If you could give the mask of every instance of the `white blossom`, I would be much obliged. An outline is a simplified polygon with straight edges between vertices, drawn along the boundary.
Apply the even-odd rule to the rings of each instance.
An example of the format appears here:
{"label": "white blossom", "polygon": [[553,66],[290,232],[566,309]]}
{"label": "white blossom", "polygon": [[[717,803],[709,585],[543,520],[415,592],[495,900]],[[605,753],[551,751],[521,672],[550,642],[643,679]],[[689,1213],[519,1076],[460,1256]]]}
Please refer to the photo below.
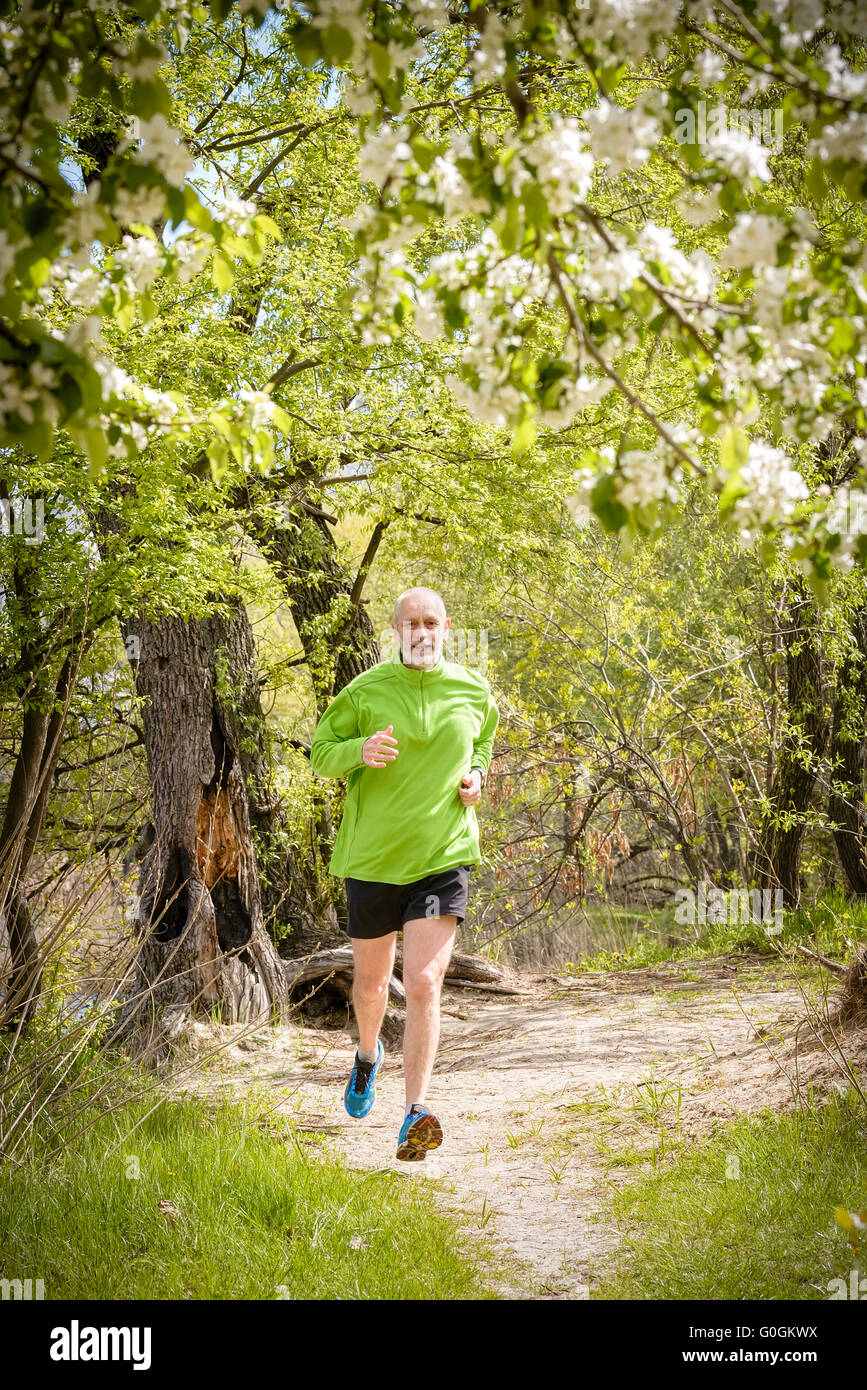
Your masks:
{"label": "white blossom", "polygon": [[163,253],[158,243],[148,237],[124,234],[122,248],[114,250],[113,261],[125,271],[127,281],[134,292],[141,293],[154,282],[163,266]]}
{"label": "white blossom", "polygon": [[136,54],[130,53],[125,57],[119,60],[119,67],[130,79],[145,82],[150,81],[157,76],[159,70],[167,58],[167,49],[160,43],[158,53],[154,55]]}
{"label": "white blossom", "polygon": [[677,466],[669,472],[669,465],[660,447],[649,450],[630,450],[623,454],[618,462],[617,473],[617,497],[623,506],[628,508],[647,506],[664,499],[676,500],[677,494],[676,482],[680,476],[680,470]]}
{"label": "white blossom", "polygon": [[135,223],[150,225],[165,213],[165,191],[160,187],[147,187],[134,191],[121,187],[115,193],[112,208],[112,216],[122,226],[129,226]]}
{"label": "white blossom", "polygon": [[504,47],[507,29],[499,15],[493,9],[487,9],[484,29],[472,58],[472,64],[476,79],[481,83],[496,81],[505,74],[506,66]]}
{"label": "white blossom", "polygon": [[183,283],[187,283],[195,277],[208,259],[212,249],[206,241],[187,237],[179,239],[171,246],[177,260],[177,269],[178,279]]}
{"label": "white blossom", "polygon": [[88,310],[94,308],[106,290],[106,283],[92,266],[68,268],[64,278],[63,292],[67,301],[70,305]]}
{"label": "white blossom", "polygon": [[584,201],[589,191],[595,159],[586,147],[586,138],[575,117],[558,117],[551,131],[537,137],[525,150],[525,158],[535,165],[537,178],[545,194],[551,212],[555,215],[567,214],[577,202]]}
{"label": "white blossom", "polygon": [[367,37],[367,4],[362,7],[357,4],[353,5],[350,0],[319,0],[317,11],[312,20],[313,26],[317,28],[339,27],[350,35],[354,48],[363,48]]}
{"label": "white blossom", "polygon": [[251,200],[246,200],[231,196],[222,194],[215,199],[214,212],[216,217],[227,224],[231,231],[237,234],[242,234],[247,228],[249,221],[257,213],[256,204]]}
{"label": "white blossom", "polygon": [[408,131],[403,127],[397,130],[387,128],[379,133],[369,135],[359,151],[359,175],[362,181],[371,181],[382,189],[392,177],[402,174],[403,168],[413,155],[406,138]]}
{"label": "white blossom", "polygon": [[450,26],[444,0],[410,0],[410,7],[412,11],[414,21],[417,25],[436,30],[446,29]]}
{"label": "white blossom", "polygon": [[707,89],[717,86],[724,80],[727,70],[722,54],[716,49],[708,47],[703,49],[694,61],[693,66],[694,81],[703,88]]}
{"label": "white blossom", "polygon": [[842,120],[827,125],[818,136],[807,142],[807,154],[817,156],[822,160],[829,161],[837,159],[862,162],[867,162],[867,117],[859,112],[851,111]]}
{"label": "white blossom", "polygon": [[537,417],[540,424],[557,429],[569,426],[579,412],[596,403],[612,388],[613,383],[607,378],[592,378],[581,372],[575,381],[563,382],[556,406],[539,410]]}
{"label": "white blossom", "polygon": [[269,393],[263,391],[250,389],[242,389],[239,393],[239,400],[249,408],[253,430],[267,425],[273,414],[276,404],[272,399]]}
{"label": "white blossom", "polygon": [[779,218],[762,214],[743,213],[738,216],[729,236],[729,240],[720,257],[720,264],[725,267],[739,269],[776,265],[778,246],[786,231],[786,226]]}
{"label": "white blossom", "polygon": [[181,187],[194,163],[177,130],[168,123],[163,115],[159,113],[148,119],[139,121],[139,133],[143,143],[135,157],[137,161],[154,165],[171,184]]}
{"label": "white blossom", "polygon": [[486,198],[473,195],[470,185],[452,160],[442,156],[436,156],[433,166],[437,198],[443,203],[445,223],[451,223],[471,213],[488,211],[490,205]]}
{"label": "white blossom", "polygon": [[107,224],[107,209],[100,203],[101,185],[99,180],[94,180],[86,190],[75,194],[73,200],[75,210],[64,222],[63,232],[65,240],[74,245],[81,243],[88,243],[98,239],[105,232]]}
{"label": "white blossom", "polygon": [[52,84],[46,80],[41,80],[37,85],[37,101],[42,113],[48,121],[58,126],[65,125],[69,117],[72,105],[76,95],[74,88],[68,83],[63,83],[64,93],[60,99],[55,94]]}
{"label": "white blossom", "polygon": [[508,382],[482,381],[476,389],[455,374],[448,374],[444,383],[450,388],[456,399],[468,412],[481,422],[503,428],[515,422],[520,415],[522,403],[521,393]]}
{"label": "white blossom", "polygon": [[591,148],[595,158],[606,160],[611,173],[617,175],[646,161],[659,137],[659,124],[655,117],[638,106],[628,109],[619,106],[602,97],[596,106],[582,113],[590,129]]}
{"label": "white blossom", "polygon": [[809,498],[809,491],[802,473],[791,466],[786,452],[764,440],[754,440],[749,443],[748,457],[740,471],[740,478],[749,490],[746,496],[737,499],[735,506],[735,517],[740,526],[740,537],[745,543],[754,539],[760,526],[791,517],[797,503]]}
{"label": "white blossom", "polygon": [[178,404],[166,393],[144,385],[141,389],[142,400],[149,406],[155,422],[159,425],[169,426],[178,411]]}
{"label": "white blossom", "polygon": [[580,290],[590,300],[612,297],[629,290],[635,280],[645,268],[643,260],[639,252],[630,245],[611,252],[601,241],[594,237],[585,254],[585,263],[577,278]]}
{"label": "white blossom", "polygon": [[372,113],[377,109],[379,99],[376,87],[368,79],[354,85],[350,80],[349,75],[343,73],[343,97],[346,107],[353,115],[362,116]]}
{"label": "white blossom", "polygon": [[419,293],[418,297],[414,306],[414,324],[416,333],[425,341],[434,341],[443,335],[443,326],[435,295],[430,291],[424,291]]}
{"label": "white blossom", "polygon": [[17,249],[15,245],[10,242],[6,232],[0,229],[0,282],[4,279],[13,268]]}
{"label": "white blossom", "polygon": [[72,351],[83,355],[87,354],[91,344],[96,344],[100,337],[101,326],[99,318],[94,315],[87,315],[68,326],[65,332],[61,334],[61,338]]}
{"label": "white blossom", "polygon": [[93,365],[101,379],[104,396],[133,394],[136,389],[136,384],[130,376],[120,367],[110,359],[101,355],[96,355],[93,359]]}
{"label": "white blossom", "polygon": [[34,417],[33,403],[39,401],[41,393],[38,384],[34,382],[32,376],[28,373],[29,380],[21,377],[11,365],[0,361],[0,415],[15,413],[27,423],[33,423]]}
{"label": "white blossom", "polygon": [[722,164],[729,174],[737,179],[742,179],[755,177],[767,181],[771,177],[768,162],[768,152],[764,146],[739,129],[728,129],[712,136],[707,142],[707,151],[711,158]]}
{"label": "white blossom", "polygon": [[722,212],[717,188],[703,193],[695,189],[688,189],[676,198],[676,207],[682,218],[692,225],[701,226],[716,220]]}

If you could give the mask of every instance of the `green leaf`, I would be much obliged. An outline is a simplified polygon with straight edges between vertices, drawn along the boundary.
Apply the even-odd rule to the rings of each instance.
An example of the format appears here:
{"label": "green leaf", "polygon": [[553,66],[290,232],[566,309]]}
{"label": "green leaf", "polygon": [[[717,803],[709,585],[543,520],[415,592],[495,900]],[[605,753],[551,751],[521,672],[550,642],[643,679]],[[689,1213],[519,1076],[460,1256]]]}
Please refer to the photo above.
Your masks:
{"label": "green leaf", "polygon": [[538,183],[534,181],[527,184],[522,193],[522,199],[524,206],[528,225],[543,230],[547,229],[550,225],[551,218],[548,203]]}
{"label": "green leaf", "polygon": [[[183,215],[191,225],[201,230],[210,230],[215,228],[215,221],[208,209],[203,205],[193,189],[186,184],[182,190],[183,202]],[[171,216],[175,217],[174,209]]]}
{"label": "green leaf", "polygon": [[146,120],[161,113],[167,120],[171,118],[172,110],[171,96],[165,83],[158,77],[146,81],[138,80],[133,82],[130,101],[132,110],[141,118]]}
{"label": "green leaf", "polygon": [[607,473],[601,476],[593,487],[590,498],[592,510],[599,518],[605,530],[609,532],[619,531],[628,520],[628,511],[616,498],[616,481],[613,474]]}
{"label": "green leaf", "polygon": [[208,445],[206,451],[214,480],[219,483],[225,475],[228,469],[228,450],[225,440],[220,438],[211,441]]}
{"label": "green leaf", "polygon": [[828,346],[831,352],[837,354],[848,353],[854,345],[856,340],[856,332],[851,320],[841,317],[833,317],[831,321],[833,331]]}
{"label": "green leaf", "polygon": [[212,276],[213,282],[218,291],[225,292],[230,289],[234,281],[234,271],[231,263],[228,258],[219,251],[215,251],[212,261]]}
{"label": "green leaf", "polygon": [[263,213],[259,213],[253,219],[253,226],[264,233],[278,240],[283,240],[283,234],[279,226],[271,217]]}
{"label": "green leaf", "polygon": [[738,472],[743,465],[747,461],[749,449],[749,439],[744,430],[740,428],[730,426],[723,431],[720,437],[719,451],[720,467],[729,475]]}
{"label": "green leaf", "polygon": [[310,25],[301,25],[291,33],[291,39],[298,61],[306,68],[311,68],[322,56],[321,30]]}
{"label": "green leaf", "polygon": [[421,134],[411,138],[410,144],[419,167],[424,173],[429,171],[438,152],[438,147]]}
{"label": "green leaf", "polygon": [[336,63],[347,63],[353,58],[354,46],[351,34],[345,29],[337,25],[329,25],[322,32],[322,46],[326,55]]}
{"label": "green leaf", "polygon": [[89,476],[95,477],[105,472],[105,468],[108,457],[108,441],[105,433],[101,428],[92,426],[81,427],[68,426],[68,431],[74,442],[87,459]]}
{"label": "green leaf", "polygon": [[212,428],[225,438],[228,439],[231,433],[231,427],[229,422],[221,412],[215,410],[209,413],[208,417],[208,421]]}
{"label": "green leaf", "polygon": [[131,301],[121,305],[114,313],[113,317],[121,332],[125,334],[129,332],[132,327],[135,320],[135,304]]}
{"label": "green leaf", "polygon": [[387,48],[383,45],[375,41],[371,41],[368,46],[368,51],[373,63],[374,73],[377,80],[383,87],[388,81],[391,70],[391,62]]}
{"label": "green leaf", "polygon": [[535,442],[537,435],[537,428],[535,420],[529,416],[525,416],[516,427],[513,433],[511,446],[513,457],[519,458],[528,452]]}

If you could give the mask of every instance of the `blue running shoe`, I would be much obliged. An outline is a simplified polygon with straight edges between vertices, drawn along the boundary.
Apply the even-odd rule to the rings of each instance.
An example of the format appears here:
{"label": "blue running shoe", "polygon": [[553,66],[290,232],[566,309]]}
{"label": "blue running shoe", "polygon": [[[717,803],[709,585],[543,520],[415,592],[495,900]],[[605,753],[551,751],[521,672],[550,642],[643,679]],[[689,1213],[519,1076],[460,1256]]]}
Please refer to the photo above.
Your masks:
{"label": "blue running shoe", "polygon": [[378,1054],[375,1062],[367,1062],[359,1058],[357,1051],[350,1078],[346,1086],[344,1095],[346,1111],[354,1118],[362,1118],[368,1114],[375,1102],[375,1078],[384,1056],[384,1051],[381,1040],[378,1040]]}
{"label": "blue running shoe", "polygon": [[437,1148],[443,1141],[443,1131],[438,1117],[423,1107],[420,1111],[417,1109],[406,1116],[400,1130],[396,1158],[404,1160],[413,1161],[424,1160],[427,1151]]}

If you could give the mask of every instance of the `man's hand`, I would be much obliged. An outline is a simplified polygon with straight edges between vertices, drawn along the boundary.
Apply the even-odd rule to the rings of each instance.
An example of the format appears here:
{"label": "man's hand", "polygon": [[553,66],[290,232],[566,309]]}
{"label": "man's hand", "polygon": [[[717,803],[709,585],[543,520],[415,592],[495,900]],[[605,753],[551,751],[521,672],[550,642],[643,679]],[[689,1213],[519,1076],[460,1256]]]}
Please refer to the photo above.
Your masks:
{"label": "man's hand", "polygon": [[465,807],[475,806],[481,799],[481,775],[477,769],[463,775],[459,791],[460,800]]}
{"label": "man's hand", "polygon": [[[392,736],[392,730],[393,726],[389,725],[385,731],[377,731],[364,742],[362,750],[362,757],[365,764],[371,767],[383,767],[398,756],[397,739]],[[387,745],[394,745],[393,748]]]}

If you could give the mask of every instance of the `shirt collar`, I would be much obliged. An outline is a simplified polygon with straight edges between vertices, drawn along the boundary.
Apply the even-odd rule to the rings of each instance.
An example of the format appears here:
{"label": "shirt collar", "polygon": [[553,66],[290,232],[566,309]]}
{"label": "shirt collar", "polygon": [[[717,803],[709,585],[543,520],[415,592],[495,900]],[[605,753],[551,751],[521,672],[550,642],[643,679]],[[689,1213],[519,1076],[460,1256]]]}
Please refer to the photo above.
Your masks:
{"label": "shirt collar", "polygon": [[390,660],[404,679],[418,685],[423,676],[430,680],[434,680],[442,676],[445,672],[446,661],[444,655],[444,646],[441,650],[438,662],[431,668],[414,668],[406,665],[402,662],[399,644],[397,645]]}

